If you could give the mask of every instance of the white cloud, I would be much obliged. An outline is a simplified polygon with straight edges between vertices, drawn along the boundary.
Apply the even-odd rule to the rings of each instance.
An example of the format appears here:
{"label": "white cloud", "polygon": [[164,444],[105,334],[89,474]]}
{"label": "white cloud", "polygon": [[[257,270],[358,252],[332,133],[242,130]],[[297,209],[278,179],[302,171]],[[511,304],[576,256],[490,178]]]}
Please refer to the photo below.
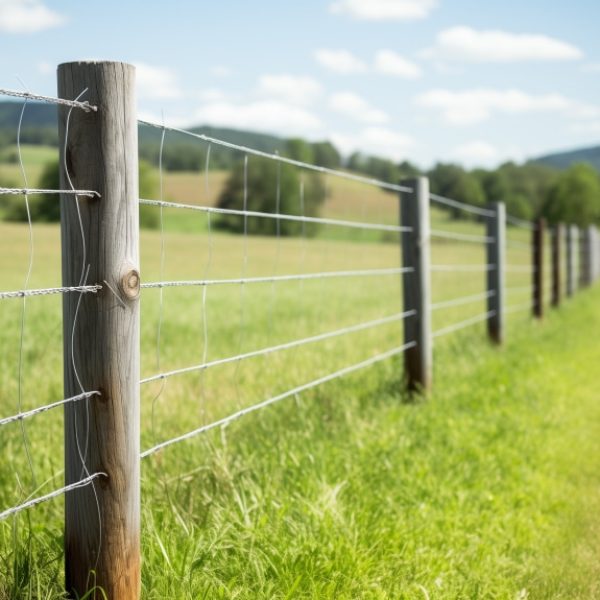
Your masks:
{"label": "white cloud", "polygon": [[455,125],[469,125],[487,120],[497,113],[510,114],[521,114],[535,112],[556,112],[573,110],[576,104],[571,100],[559,94],[554,93],[550,94],[533,95],[517,90],[474,89],[457,92],[439,89],[427,92],[414,99],[417,106],[439,111],[442,117],[447,123]]}
{"label": "white cloud", "polygon": [[381,124],[389,121],[388,115],[383,111],[372,106],[362,97],[352,92],[341,92],[332,95],[329,100],[329,106],[335,111],[360,122],[375,124]]}
{"label": "white cloud", "polygon": [[0,31],[8,33],[33,33],[60,26],[66,22],[65,16],[54,11],[45,6],[41,0],[0,0]]}
{"label": "white cloud", "polygon": [[420,19],[427,17],[437,4],[437,0],[337,0],[330,5],[330,11],[335,14],[343,14],[359,20],[370,20],[374,21],[387,20],[397,20],[404,21]]}
{"label": "white cloud", "polygon": [[212,103],[224,101],[227,99],[227,94],[223,91],[217,88],[208,88],[197,93],[197,97],[203,102]]}
{"label": "white cloud", "polygon": [[259,92],[263,95],[268,97],[282,100],[294,104],[309,105],[321,94],[321,85],[315,80],[309,77],[301,77],[283,74],[281,75],[264,75],[259,78]]}
{"label": "white cloud", "polygon": [[434,47],[424,52],[425,56],[444,61],[458,61],[479,63],[492,62],[500,63],[505,62],[568,60],[575,60],[583,57],[582,51],[569,43],[543,35],[535,34],[517,34],[496,30],[477,30],[464,26],[457,26],[438,33]]}
{"label": "white cloud", "polygon": [[452,150],[452,157],[457,160],[468,168],[483,167],[492,167],[508,159],[519,161],[525,159],[521,147],[499,148],[483,140],[472,140],[459,145]]}
{"label": "white cloud", "polygon": [[193,117],[201,124],[205,124],[286,134],[309,136],[319,131],[321,123],[317,117],[305,109],[282,102],[266,100],[239,104],[227,102],[210,103],[199,108]]}
{"label": "white cloud", "polygon": [[350,135],[337,133],[333,133],[329,136],[334,144],[339,148],[342,153],[347,155],[355,151],[386,157],[398,161],[407,157],[414,145],[413,139],[407,135],[390,129],[378,127],[370,127]]}
{"label": "white cloud", "polygon": [[380,50],[375,57],[375,68],[379,73],[410,79],[419,78],[422,74],[421,68],[415,63],[390,50]]}
{"label": "white cloud", "polygon": [[154,66],[143,63],[135,62],[136,70],[138,95],[143,99],[147,99],[170,100],[180,98],[182,94],[177,78],[174,72],[167,68]]}
{"label": "white cloud", "polygon": [[348,51],[342,50],[320,49],[315,52],[315,57],[318,63],[332,71],[342,74],[350,74],[363,72],[367,70],[366,64],[361,60]]}

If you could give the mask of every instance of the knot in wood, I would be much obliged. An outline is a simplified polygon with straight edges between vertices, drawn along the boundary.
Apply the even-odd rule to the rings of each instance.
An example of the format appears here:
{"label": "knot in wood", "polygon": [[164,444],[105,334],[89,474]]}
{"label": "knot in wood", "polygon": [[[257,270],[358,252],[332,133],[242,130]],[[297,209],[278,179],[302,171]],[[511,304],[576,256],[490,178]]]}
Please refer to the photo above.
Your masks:
{"label": "knot in wood", "polygon": [[125,271],[121,278],[121,289],[126,298],[131,300],[138,299],[140,292],[140,273],[134,268],[130,268]]}

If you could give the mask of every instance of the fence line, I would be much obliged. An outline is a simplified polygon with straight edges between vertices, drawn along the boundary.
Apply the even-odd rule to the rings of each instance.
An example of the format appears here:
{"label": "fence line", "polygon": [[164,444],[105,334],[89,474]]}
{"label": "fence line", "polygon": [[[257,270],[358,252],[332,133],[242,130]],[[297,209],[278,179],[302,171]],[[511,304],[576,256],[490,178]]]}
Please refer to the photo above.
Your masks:
{"label": "fence line", "polygon": [[[92,101],[66,100],[0,89],[0,93],[25,98],[16,138],[25,187],[0,189],[0,195],[24,195],[30,234],[29,267],[23,290],[0,292],[0,299],[22,298],[18,377],[18,412],[0,419],[0,426],[19,423],[30,470],[34,473],[23,421],[62,406],[66,414],[66,486],[0,512],[0,521],[50,499],[90,486],[95,503],[90,504],[90,494],[68,494],[66,501],[66,523],[69,539],[78,542],[67,549],[68,593],[86,594],[84,577],[93,570],[109,596],[137,600],[139,589],[139,522],[139,461],[177,443],[227,425],[251,413],[389,359],[402,355],[407,388],[427,393],[431,383],[432,341],[486,321],[489,339],[502,343],[503,316],[527,310],[541,318],[550,289],[554,306],[560,304],[562,246],[543,261],[545,223],[533,224],[506,213],[501,202],[482,208],[429,192],[428,178],[418,177],[405,184],[397,184],[283,157],[186,130],[135,119],[131,86],[115,83],[132,77],[132,69],[119,63],[76,63],[61,66],[60,95],[73,96],[71,86],[104,72],[124,77],[99,77]],[[241,400],[239,366],[244,360],[260,357],[396,323],[405,343],[374,356],[338,369],[206,424],[202,405],[199,427],[139,451],[139,386],[159,381],[163,384],[152,402],[152,424],[155,405],[170,377],[200,372],[202,396],[206,370],[226,364],[236,365],[232,381],[239,407]],[[272,283],[268,324],[271,328],[276,283],[298,281],[301,301],[314,302],[303,290],[305,281],[401,275],[403,300],[397,298],[399,312],[306,337],[297,332],[291,341],[266,346],[243,353],[247,327],[246,284]],[[166,132],[185,134],[208,144],[205,166],[206,205],[208,201],[210,148],[212,144],[243,153],[243,209],[185,204],[164,200],[163,157]],[[399,233],[401,267],[336,270],[280,274],[281,222],[301,222],[298,271],[302,271],[307,253],[307,224]],[[362,183],[396,193],[402,225],[306,216],[304,174],[294,196],[299,214],[281,213],[281,165]],[[26,298],[54,294],[63,296],[65,399],[27,410],[22,408]],[[30,189],[20,153],[22,115],[29,100],[45,101],[69,110],[60,125],[62,190]],[[167,287],[202,287],[202,362],[166,371],[161,368],[161,332],[163,324],[163,290]],[[63,242],[63,287],[29,289],[33,252],[33,231],[27,195],[60,194]],[[164,212],[165,208],[204,212],[208,228],[208,255],[202,279],[165,280],[166,249]],[[238,348],[232,355],[208,361],[209,330],[207,287],[239,284]],[[243,218],[241,274],[232,278],[209,278],[213,255],[211,216],[216,214]],[[159,158],[160,200],[134,198],[138,169],[133,130],[139,123],[161,130]],[[139,379],[138,296],[151,288],[160,290],[156,338],[156,374]],[[159,281],[141,282],[138,268],[140,204],[159,209],[160,236]],[[250,218],[275,219],[277,249],[272,275],[248,277]],[[249,210],[249,155],[277,162],[275,212]],[[564,245],[572,260],[576,253],[581,285],[589,285],[600,276],[600,240],[595,229],[586,229],[579,237],[569,228],[570,241]],[[432,239],[481,244],[486,257],[483,263],[431,264],[430,249]],[[434,204],[476,215],[485,228],[485,236],[431,227],[429,208]],[[455,275],[461,286],[468,272],[485,288],[482,292],[431,302],[431,274],[437,272]],[[433,312],[484,301],[486,311],[432,331],[430,319]],[[78,128],[74,136],[83,149],[82,173],[71,173],[66,157],[78,148],[70,145],[69,127]],[[109,140],[123,140],[124,148],[103,147],[102,157],[90,151],[107,130]],[[507,224],[533,233],[531,242],[506,238]],[[506,273],[533,275],[529,285],[505,285]],[[505,306],[505,296],[524,292],[533,294],[528,303]],[[507,250],[522,251],[532,264],[505,263]],[[101,398],[111,410],[90,410],[90,398]],[[567,286],[574,286],[573,260],[567,262]],[[91,113],[70,123],[74,108]],[[101,197],[102,203],[80,203],[80,197]],[[126,572],[130,585],[126,590],[116,574]],[[75,190],[72,179],[98,191]],[[111,486],[96,485],[104,477]],[[90,211],[87,204],[96,204],[98,210]],[[81,302],[88,292],[96,295]],[[91,345],[95,352],[81,352]]]}
{"label": "fence line", "polygon": [[241,417],[271,405],[285,399],[333,380],[355,372],[398,355],[415,346],[416,342],[412,342],[386,352],[382,353],[363,361],[341,369],[330,374],[316,379],[270,398],[266,400],[236,412],[229,416],[182,435],[163,442],[152,447],[142,453],[140,458],[144,458],[154,453],[171,445],[191,438],[215,428],[227,425]]}
{"label": "fence line", "polygon": [[410,228],[385,224],[368,223],[362,222],[296,215],[277,213],[278,214],[255,211],[230,209],[178,203],[164,201],[144,199],[139,199],[140,204],[168,208],[200,211],[206,213],[238,216],[242,216],[246,219],[252,217],[307,223],[312,223],[370,230],[375,230],[393,232],[409,232]]}
{"label": "fence line", "polygon": [[252,155],[320,173],[354,181],[396,192],[411,192],[409,187],[394,184],[373,178],[353,174],[349,172],[332,169],[284,157],[278,154],[265,152],[245,146],[232,143],[214,137],[196,133],[182,129],[163,125],[144,120],[137,120],[140,124],[166,131],[176,132],[208,143],[222,146],[230,149],[235,150],[247,155]]}
{"label": "fence line", "polygon": [[34,100],[52,104],[81,109],[85,112],[97,112],[98,108],[97,106],[90,105],[88,101],[69,100],[65,99],[31,93],[23,91],[18,91],[6,89],[0,89],[0,95],[22,98],[26,100]]}
{"label": "fence line", "polygon": [[322,341],[336,337],[395,322],[401,321],[406,318],[415,316],[416,311],[406,311],[394,315],[361,323],[336,330],[281,344],[229,357],[208,362],[202,364],[180,369],[170,371],[142,379],[140,382],[143,385],[158,380],[166,379],[172,376],[205,370],[213,367],[240,361],[246,359],[261,356],[311,343]]}
{"label": "fence line", "polygon": [[107,477],[107,474],[103,472],[98,472],[87,476],[78,482],[67,485],[42,496],[29,500],[21,504],[6,510],[0,513],[0,521],[4,520],[24,510],[45,502],[74,490],[91,485],[93,485],[93,481],[99,477]]}

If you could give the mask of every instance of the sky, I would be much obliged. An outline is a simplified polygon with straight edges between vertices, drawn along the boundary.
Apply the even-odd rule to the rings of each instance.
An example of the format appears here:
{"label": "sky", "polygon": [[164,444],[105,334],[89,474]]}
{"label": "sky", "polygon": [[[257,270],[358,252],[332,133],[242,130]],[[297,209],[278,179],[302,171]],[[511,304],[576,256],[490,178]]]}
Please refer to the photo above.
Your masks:
{"label": "sky", "polygon": [[596,0],[487,0],[303,0],[299,2],[255,0],[152,2],[103,0],[97,3],[61,0],[0,0],[0,87],[56,94],[56,66],[63,62],[91,59],[122,60],[137,65],[139,117],[177,126],[209,124],[334,142],[344,154],[358,150],[428,167],[438,161],[492,167],[508,159],[519,161],[550,152],[600,144],[600,2]]}

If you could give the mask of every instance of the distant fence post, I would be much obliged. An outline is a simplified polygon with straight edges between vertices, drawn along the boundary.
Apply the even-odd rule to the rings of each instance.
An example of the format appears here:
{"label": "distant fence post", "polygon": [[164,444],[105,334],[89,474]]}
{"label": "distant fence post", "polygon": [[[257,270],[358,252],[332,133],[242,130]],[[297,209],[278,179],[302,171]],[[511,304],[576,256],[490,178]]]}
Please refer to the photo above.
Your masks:
{"label": "distant fence post", "polygon": [[578,238],[578,228],[574,225],[569,225],[565,227],[566,237],[565,241],[566,249],[566,293],[568,297],[572,297],[574,295],[576,287],[576,246]]}
{"label": "distant fence post", "polygon": [[543,292],[543,273],[544,241],[544,236],[546,224],[545,219],[540,218],[535,221],[532,236],[533,280],[533,316],[541,320],[544,311]]}
{"label": "distant fence post", "polygon": [[400,212],[402,226],[410,228],[410,231],[401,233],[403,267],[412,270],[403,274],[403,311],[415,311],[415,315],[404,320],[404,344],[416,342],[415,346],[404,351],[405,370],[409,390],[430,390],[432,375],[432,352],[430,298],[430,243],[429,182],[426,176],[405,180],[401,183],[413,191],[401,193]]}
{"label": "distant fence post", "polygon": [[556,224],[552,230],[552,296],[551,303],[554,308],[560,306],[562,293],[561,284],[561,252],[563,233],[564,228],[562,224]]}
{"label": "distant fence post", "polygon": [[504,337],[504,279],[506,217],[505,204],[501,202],[490,204],[489,209],[494,213],[486,218],[486,226],[487,236],[493,240],[486,243],[487,253],[487,290],[488,294],[487,305],[490,315],[487,320],[487,328],[489,337],[494,343],[499,344],[503,343]]}
{"label": "distant fence post", "polygon": [[133,66],[116,62],[81,62],[61,64],[58,70],[58,89],[60,98],[74,99],[87,87],[88,92],[81,98],[98,107],[98,112],[71,111],[67,134],[66,127],[69,108],[60,107],[59,118],[62,188],[71,188],[65,167],[75,188],[99,191],[100,198],[77,198],[65,194],[61,198],[62,269],[64,286],[81,285],[83,273],[90,269],[85,281],[103,286],[98,294],[67,294],[63,295],[64,381],[66,398],[93,389],[102,395],[88,399],[89,406],[74,402],[65,406],[65,478],[67,484],[75,483],[88,473],[106,472],[90,486],[68,492],[65,502],[65,552],[66,590],[71,596],[82,597],[97,585],[112,600],[138,600],[140,591],[139,306],[139,229],[137,120],[135,94],[135,70]]}
{"label": "distant fence post", "polygon": [[592,284],[592,279],[592,226],[587,226],[582,231],[580,247],[580,281],[581,287],[586,287]]}

